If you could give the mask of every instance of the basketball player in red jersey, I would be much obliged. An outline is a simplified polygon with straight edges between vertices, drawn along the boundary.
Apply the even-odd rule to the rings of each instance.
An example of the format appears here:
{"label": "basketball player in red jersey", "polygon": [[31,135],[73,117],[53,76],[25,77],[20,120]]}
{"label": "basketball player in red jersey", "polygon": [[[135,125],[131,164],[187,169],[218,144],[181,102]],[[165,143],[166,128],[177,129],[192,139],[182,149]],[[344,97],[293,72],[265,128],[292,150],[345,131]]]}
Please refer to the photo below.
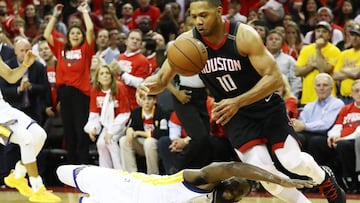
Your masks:
{"label": "basketball player in red jersey", "polygon": [[[296,140],[292,135],[295,134],[291,122],[287,117],[284,102],[278,94],[274,93],[282,84],[282,76],[274,59],[264,46],[260,37],[254,29],[247,25],[234,22],[224,21],[221,17],[223,10],[220,0],[192,0],[190,4],[190,15],[194,22],[195,28],[183,34],[179,37],[194,37],[206,44],[208,53],[208,62],[200,73],[200,77],[215,99],[212,116],[217,123],[224,125],[229,139],[238,156],[243,162],[252,164],[281,176],[285,176],[275,168],[271,158],[271,154],[275,155],[284,167],[291,172],[311,177],[317,184],[330,203],[343,203],[347,200],[343,189],[339,187],[330,168],[319,166],[309,154],[302,152]],[[158,73],[146,79],[138,88],[137,92],[139,96],[149,93],[153,94],[163,90],[176,73],[166,60]],[[275,196],[284,201],[293,203],[300,202],[307,203],[311,202],[300,191],[269,183],[261,182],[265,189]],[[241,64],[235,68],[226,64]],[[270,146],[271,152],[266,148]]]}

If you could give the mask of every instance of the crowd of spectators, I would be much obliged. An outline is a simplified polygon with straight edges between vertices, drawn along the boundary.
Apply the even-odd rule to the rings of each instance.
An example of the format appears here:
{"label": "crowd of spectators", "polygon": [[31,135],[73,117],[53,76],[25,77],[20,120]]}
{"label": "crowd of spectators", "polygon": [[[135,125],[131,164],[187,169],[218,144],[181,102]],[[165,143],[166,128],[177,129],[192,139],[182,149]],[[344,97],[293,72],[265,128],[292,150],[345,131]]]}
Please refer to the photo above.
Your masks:
{"label": "crowd of spectators", "polygon": [[[224,149],[231,149],[223,129],[209,119],[209,98],[200,78],[177,76],[166,92],[141,100],[135,97],[136,88],[142,81],[160,68],[166,56],[166,48],[177,36],[193,28],[194,24],[188,10],[189,0],[156,1],[152,0],[71,0],[67,1],[47,0],[0,0],[0,53],[3,60],[12,68],[22,62],[23,53],[30,49],[40,54],[39,61],[13,86],[1,80],[0,87],[5,100],[26,113],[49,132],[54,119],[61,119],[65,136],[60,146],[67,151],[65,163],[84,164],[92,162],[89,152],[91,145],[97,147],[98,155],[94,163],[104,167],[121,168],[130,171],[142,171],[153,174],[171,174],[188,167],[201,167],[213,161],[237,160],[233,152]],[[223,20],[236,21],[251,25],[258,33],[283,74],[284,86],[279,91],[285,102],[288,112],[303,148],[312,155],[319,164],[328,165],[335,171],[342,186],[350,193],[360,193],[360,112],[359,94],[360,64],[360,9],[358,0],[231,0],[223,2]],[[19,154],[15,146],[0,146],[0,178],[8,174]],[[40,173],[47,170],[46,158],[39,157]],[[139,157],[145,157],[146,166],[138,167]]]}

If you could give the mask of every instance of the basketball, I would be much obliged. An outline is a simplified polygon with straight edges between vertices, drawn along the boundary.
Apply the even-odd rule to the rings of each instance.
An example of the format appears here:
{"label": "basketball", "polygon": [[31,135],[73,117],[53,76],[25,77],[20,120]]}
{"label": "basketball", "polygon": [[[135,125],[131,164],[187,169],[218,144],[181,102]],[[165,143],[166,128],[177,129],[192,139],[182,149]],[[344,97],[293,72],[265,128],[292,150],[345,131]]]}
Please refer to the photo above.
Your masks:
{"label": "basketball", "polygon": [[176,40],[170,45],[167,51],[167,55],[168,61],[172,69],[181,75],[186,76],[190,76],[195,75],[201,72],[205,65],[208,58],[208,54],[205,46],[200,40],[193,38],[188,37],[184,37]]}

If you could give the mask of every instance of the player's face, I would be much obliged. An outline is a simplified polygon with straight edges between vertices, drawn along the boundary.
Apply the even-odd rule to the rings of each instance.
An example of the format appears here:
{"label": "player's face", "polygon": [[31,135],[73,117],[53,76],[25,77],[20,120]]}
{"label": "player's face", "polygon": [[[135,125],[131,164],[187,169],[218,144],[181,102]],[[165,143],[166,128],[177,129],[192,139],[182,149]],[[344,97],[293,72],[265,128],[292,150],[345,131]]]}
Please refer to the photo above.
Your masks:
{"label": "player's face", "polygon": [[190,15],[194,24],[196,28],[202,36],[210,36],[219,31],[220,27],[218,27],[218,23],[221,19],[222,7],[214,7],[210,5],[207,1],[198,1],[196,2],[192,2],[190,5]]}
{"label": "player's face", "polygon": [[247,180],[242,179],[234,177],[229,179],[228,179],[221,182],[220,184],[216,189],[215,203],[232,203],[240,201],[240,200],[250,192],[251,188],[251,187]]}

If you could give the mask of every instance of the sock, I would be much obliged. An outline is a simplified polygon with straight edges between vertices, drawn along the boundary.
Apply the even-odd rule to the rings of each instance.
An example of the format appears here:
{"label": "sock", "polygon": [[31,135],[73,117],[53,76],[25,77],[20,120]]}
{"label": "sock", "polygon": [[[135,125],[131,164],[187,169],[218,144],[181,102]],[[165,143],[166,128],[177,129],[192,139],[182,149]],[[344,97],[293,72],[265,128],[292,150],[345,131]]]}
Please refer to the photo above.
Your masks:
{"label": "sock", "polygon": [[18,161],[15,166],[14,172],[14,176],[16,179],[20,178],[24,178],[26,174],[27,171],[25,166],[22,165],[20,161]]}
{"label": "sock", "polygon": [[43,183],[42,178],[39,176],[35,177],[29,177],[30,183],[31,186],[34,191],[37,192],[43,185],[44,187]]}

